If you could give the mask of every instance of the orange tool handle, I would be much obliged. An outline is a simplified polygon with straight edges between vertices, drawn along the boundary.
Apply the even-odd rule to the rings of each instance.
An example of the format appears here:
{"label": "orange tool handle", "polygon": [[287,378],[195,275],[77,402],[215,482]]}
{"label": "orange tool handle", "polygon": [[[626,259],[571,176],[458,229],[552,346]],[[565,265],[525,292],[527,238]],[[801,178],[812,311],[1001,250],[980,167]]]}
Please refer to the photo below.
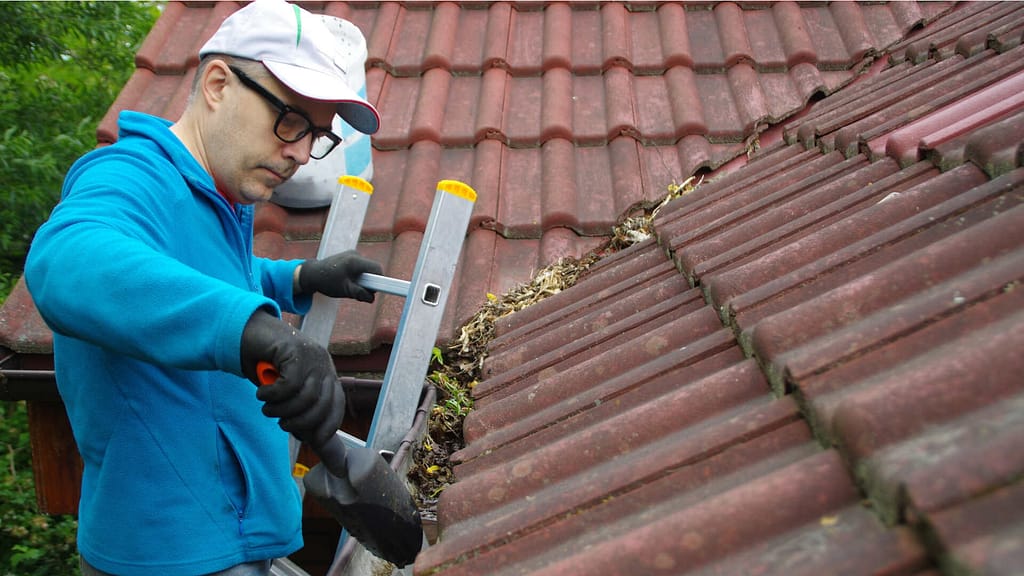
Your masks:
{"label": "orange tool handle", "polygon": [[266,385],[273,384],[278,379],[279,374],[273,364],[267,361],[258,361],[256,369],[257,376],[260,385]]}
{"label": "orange tool handle", "polygon": [[[279,374],[273,364],[267,361],[259,361],[256,369],[258,381],[260,385],[267,385],[272,384],[278,379]],[[296,461],[293,467],[293,477],[302,478],[309,471],[308,467]]]}

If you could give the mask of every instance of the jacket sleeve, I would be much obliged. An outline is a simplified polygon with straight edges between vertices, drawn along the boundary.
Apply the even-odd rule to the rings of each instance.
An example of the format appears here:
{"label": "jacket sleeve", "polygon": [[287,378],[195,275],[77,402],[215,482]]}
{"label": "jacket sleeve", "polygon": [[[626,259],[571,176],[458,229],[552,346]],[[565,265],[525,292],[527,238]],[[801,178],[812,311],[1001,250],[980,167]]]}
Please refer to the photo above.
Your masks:
{"label": "jacket sleeve", "polygon": [[275,301],[283,311],[294,314],[303,315],[308,312],[312,304],[312,294],[297,294],[293,293],[294,281],[294,269],[304,261],[302,260],[276,260],[259,257],[253,257],[253,264],[265,295]]}
{"label": "jacket sleeve", "polygon": [[241,375],[239,354],[241,334],[248,317],[260,307],[279,315],[278,304],[258,291],[243,288],[246,272],[252,279],[255,272],[240,250],[221,245],[229,235],[216,233],[223,227],[223,217],[210,208],[210,199],[192,193],[170,165],[127,157],[108,161],[95,169],[73,168],[60,203],[34,237],[26,263],[25,278],[39,312],[53,331],[152,363],[185,369],[222,370]]}

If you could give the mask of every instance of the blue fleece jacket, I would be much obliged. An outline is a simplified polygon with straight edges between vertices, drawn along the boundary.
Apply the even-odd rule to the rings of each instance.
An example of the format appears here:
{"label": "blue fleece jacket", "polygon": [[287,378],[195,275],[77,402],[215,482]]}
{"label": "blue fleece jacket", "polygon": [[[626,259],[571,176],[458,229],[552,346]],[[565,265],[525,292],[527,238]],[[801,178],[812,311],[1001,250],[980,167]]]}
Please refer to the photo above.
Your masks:
{"label": "blue fleece jacket", "polygon": [[302,547],[300,496],[290,474],[287,434],[263,414],[252,383],[241,377],[239,350],[244,323],[256,309],[306,313],[312,300],[292,295],[292,271],[301,261],[276,261],[252,256],[253,207],[230,205],[214,188],[214,183],[161,118],[126,111],[119,117],[119,143],[88,153],[72,166],[65,180],[61,201],[33,240],[24,275],[39,312],[52,329],[56,379],[84,462],[78,536],[80,553],[97,569],[116,574],[196,575],[216,571],[244,562],[284,556]]}

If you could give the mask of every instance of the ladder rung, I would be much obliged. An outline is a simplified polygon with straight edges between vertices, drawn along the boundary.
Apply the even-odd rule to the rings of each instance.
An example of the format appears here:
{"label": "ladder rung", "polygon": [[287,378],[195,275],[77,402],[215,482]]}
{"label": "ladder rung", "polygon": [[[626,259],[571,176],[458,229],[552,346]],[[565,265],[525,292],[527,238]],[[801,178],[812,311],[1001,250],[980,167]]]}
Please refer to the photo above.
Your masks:
{"label": "ladder rung", "polygon": [[310,576],[302,568],[287,558],[276,558],[272,564],[270,574],[272,576]]}
{"label": "ladder rung", "polygon": [[406,297],[408,296],[411,283],[409,281],[368,273],[364,273],[357,279],[357,283],[361,286],[368,289],[389,294]]}

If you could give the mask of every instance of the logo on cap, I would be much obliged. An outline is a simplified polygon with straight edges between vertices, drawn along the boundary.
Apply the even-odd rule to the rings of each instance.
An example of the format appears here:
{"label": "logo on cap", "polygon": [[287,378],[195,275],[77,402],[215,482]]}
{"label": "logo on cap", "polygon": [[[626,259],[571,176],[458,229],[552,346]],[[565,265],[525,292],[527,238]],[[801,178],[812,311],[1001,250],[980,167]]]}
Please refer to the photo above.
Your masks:
{"label": "logo on cap", "polygon": [[297,29],[296,40],[296,47],[298,47],[300,43],[301,37],[301,30],[302,26],[301,17],[301,12],[299,6],[293,5],[294,12],[296,20]]}

